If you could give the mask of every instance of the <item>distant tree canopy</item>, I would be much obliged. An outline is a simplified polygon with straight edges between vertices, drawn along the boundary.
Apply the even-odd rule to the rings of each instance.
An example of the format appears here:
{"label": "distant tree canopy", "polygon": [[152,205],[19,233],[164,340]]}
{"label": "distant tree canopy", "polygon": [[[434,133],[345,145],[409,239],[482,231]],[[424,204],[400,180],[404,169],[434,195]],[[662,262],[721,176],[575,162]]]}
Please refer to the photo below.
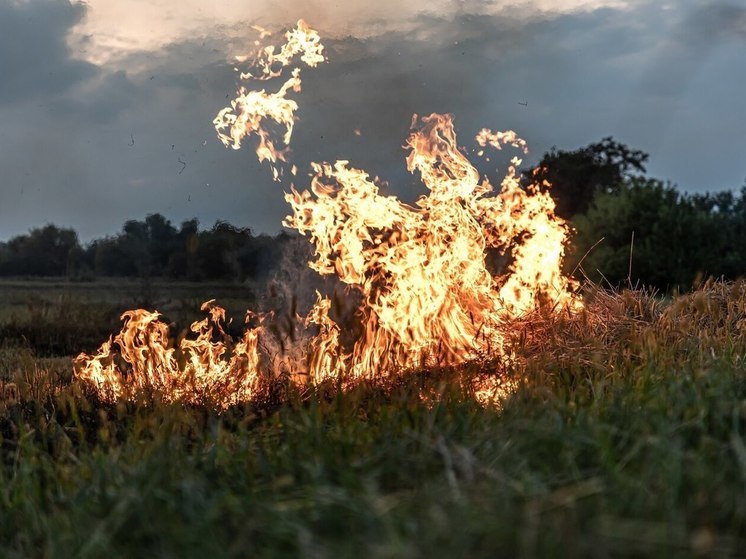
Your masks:
{"label": "distant tree canopy", "polygon": [[47,225],[41,228],[31,229],[28,234],[15,237],[6,243],[0,243],[0,275],[65,276],[71,270],[72,260],[80,249],[77,233],[71,229],[58,228],[54,225]]}
{"label": "distant tree canopy", "polygon": [[558,150],[554,147],[546,154],[535,168],[524,172],[524,181],[541,184],[545,181],[551,185],[550,193],[556,204],[556,214],[566,219],[587,211],[596,193],[615,194],[619,192],[620,184],[638,174],[643,174],[648,155],[638,150],[633,150],[609,137],[596,143],[571,151]]}
{"label": "distant tree canopy", "polygon": [[126,222],[120,233],[94,241],[84,247],[80,245],[77,234],[72,229],[63,229],[50,225],[13,238],[5,243],[0,243],[0,275],[4,276],[135,277],[160,277],[191,280],[221,280],[259,278],[268,274],[281,255],[283,243],[291,237],[283,233],[274,237],[265,235],[254,236],[248,228],[239,228],[225,222],[217,222],[211,230],[200,231],[196,219],[183,221],[178,229],[161,214],[151,214],[142,221],[132,220]]}
{"label": "distant tree canopy", "polygon": [[618,285],[628,280],[668,291],[672,289],[689,289],[697,280],[712,276],[733,279],[746,275],[746,186],[738,194],[731,191],[690,195],[682,193],[673,186],[645,176],[646,153],[633,149],[609,137],[573,151],[551,149],[535,168],[522,173],[524,184],[538,183],[548,190],[556,204],[555,213],[568,221],[575,231],[566,263],[567,271],[572,272],[580,265],[578,275],[586,274],[592,280]]}
{"label": "distant tree canopy", "polygon": [[577,230],[568,264],[572,270],[588,251],[580,265],[591,280],[617,285],[627,280],[669,291],[673,289],[687,290],[698,280],[712,276],[734,279],[746,275],[746,187],[737,195],[731,192],[690,195],[682,194],[672,186],[653,179],[635,178],[620,184],[617,192],[597,192],[587,213],[576,215],[572,223]]}

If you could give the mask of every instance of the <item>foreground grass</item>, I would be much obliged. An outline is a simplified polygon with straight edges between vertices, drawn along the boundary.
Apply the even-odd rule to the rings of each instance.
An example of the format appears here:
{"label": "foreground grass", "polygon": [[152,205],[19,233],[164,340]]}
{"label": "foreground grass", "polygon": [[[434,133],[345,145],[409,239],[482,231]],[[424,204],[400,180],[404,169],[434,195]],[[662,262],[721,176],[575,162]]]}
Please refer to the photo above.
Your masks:
{"label": "foreground grass", "polygon": [[225,557],[496,557],[736,556],[746,550],[746,311],[743,286],[716,284],[665,306],[645,293],[593,294],[588,313],[553,321],[530,321],[515,330],[520,365],[500,373],[517,379],[520,387],[497,408],[480,406],[473,398],[471,379],[498,371],[497,364],[485,363],[455,370],[427,371],[389,386],[362,386],[346,394],[281,395],[258,406],[217,415],[207,410],[136,404],[100,407],[61,378],[45,384],[42,376],[27,374],[20,384],[26,402],[9,408],[0,422],[0,556],[5,557]]}

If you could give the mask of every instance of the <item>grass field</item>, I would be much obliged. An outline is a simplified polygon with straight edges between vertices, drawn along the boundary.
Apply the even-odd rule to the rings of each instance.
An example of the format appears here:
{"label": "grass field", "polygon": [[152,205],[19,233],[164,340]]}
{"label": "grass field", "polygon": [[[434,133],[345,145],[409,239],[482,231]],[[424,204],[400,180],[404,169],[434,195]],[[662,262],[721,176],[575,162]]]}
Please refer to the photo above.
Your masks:
{"label": "grass field", "polygon": [[[512,368],[488,361],[453,369],[420,371],[396,381],[362,385],[342,396],[323,388],[303,396],[281,382],[264,401],[219,415],[206,409],[175,406],[97,403],[71,380],[69,357],[76,341],[57,331],[67,322],[91,316],[90,340],[98,335],[132,298],[118,285],[2,284],[0,379],[15,380],[23,401],[0,406],[0,557],[631,557],[733,557],[746,555],[746,292],[744,284],[712,284],[668,302],[641,291],[611,293],[589,288],[586,313],[517,324],[513,343],[519,356]],[[498,407],[478,405],[473,396],[474,377],[497,373],[515,381],[519,388]],[[54,347],[9,334],[22,323],[31,329],[37,320],[40,340],[64,338],[65,343]],[[201,294],[162,285],[175,309],[191,305]],[[222,295],[239,305],[241,293],[225,286]],[[45,302],[41,316],[35,303],[23,305],[24,296]]]}
{"label": "grass field", "polygon": [[121,325],[119,318],[123,311],[134,308],[158,309],[180,328],[185,328],[194,320],[201,319],[200,304],[208,299],[217,298],[240,329],[245,311],[256,303],[254,286],[243,284],[174,282],[113,279],[86,283],[61,280],[0,280],[0,347],[30,347],[36,355],[47,356],[73,355],[81,351],[92,352],[110,333],[118,331]]}

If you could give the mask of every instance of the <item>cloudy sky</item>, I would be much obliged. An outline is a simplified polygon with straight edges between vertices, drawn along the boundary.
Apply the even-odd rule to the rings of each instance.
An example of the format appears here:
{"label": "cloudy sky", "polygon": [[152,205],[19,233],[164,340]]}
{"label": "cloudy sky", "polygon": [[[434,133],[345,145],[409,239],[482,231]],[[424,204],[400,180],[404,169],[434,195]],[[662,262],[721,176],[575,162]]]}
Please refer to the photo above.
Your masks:
{"label": "cloudy sky", "polygon": [[650,154],[649,175],[673,182],[687,192],[741,188],[746,171],[746,0],[707,2],[700,0],[576,0],[564,2],[544,0],[383,0],[379,1],[175,0],[0,0],[0,240],[49,222],[76,228],[84,240],[118,231],[124,221],[160,211],[175,223],[196,216],[205,227],[222,218],[264,232],[276,233],[287,210],[281,194],[288,186],[271,182],[269,170],[258,164],[251,150],[226,150],[213,134],[212,119],[236,90],[235,56],[250,52],[257,37],[252,24],[280,31],[302,17],[321,32],[330,62],[305,74],[294,140],[294,161],[303,170],[311,160],[347,159],[390,182],[390,191],[409,197],[418,192],[416,181],[405,173],[402,146],[413,113],[453,112],[462,144],[481,128],[514,129],[530,143],[532,163],[550,148],[573,149],[609,136]]}

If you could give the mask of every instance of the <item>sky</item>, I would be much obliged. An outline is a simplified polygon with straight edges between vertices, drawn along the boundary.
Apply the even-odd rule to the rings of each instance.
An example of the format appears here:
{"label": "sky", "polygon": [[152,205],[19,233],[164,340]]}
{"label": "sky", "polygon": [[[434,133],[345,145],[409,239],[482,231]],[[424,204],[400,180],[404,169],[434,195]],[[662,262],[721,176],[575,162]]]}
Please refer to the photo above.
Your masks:
{"label": "sky", "polygon": [[[251,53],[258,36],[252,24],[280,32],[302,18],[321,33],[329,63],[304,71],[293,143],[292,161],[304,172],[312,161],[346,160],[389,182],[388,191],[411,201],[423,188],[405,169],[403,146],[413,114],[453,113],[461,144],[467,145],[480,128],[515,129],[529,144],[528,166],[550,148],[575,149],[609,136],[650,154],[647,173],[689,192],[742,188],[746,173],[746,1],[577,0],[562,2],[543,0],[389,0],[371,1],[183,0],[0,0],[0,241],[48,223],[76,229],[83,241],[118,232],[125,221],[160,212],[176,224],[196,216],[205,228],[222,219],[260,232],[277,233],[289,209],[282,197],[290,184],[272,182],[270,170],[257,162],[250,145],[239,151],[227,149],[216,138],[211,121],[236,91],[235,56]],[[294,181],[298,189],[307,187],[308,177],[302,171]]]}

